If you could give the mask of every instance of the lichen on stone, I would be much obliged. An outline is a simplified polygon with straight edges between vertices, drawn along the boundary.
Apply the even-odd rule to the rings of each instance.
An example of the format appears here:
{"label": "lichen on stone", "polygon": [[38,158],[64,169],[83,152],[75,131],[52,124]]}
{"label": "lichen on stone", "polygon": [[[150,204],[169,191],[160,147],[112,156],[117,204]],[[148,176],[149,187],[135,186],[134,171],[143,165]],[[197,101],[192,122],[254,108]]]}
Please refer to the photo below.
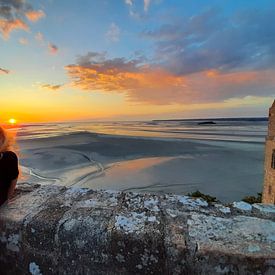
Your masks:
{"label": "lichen on stone", "polygon": [[39,267],[35,262],[31,262],[29,265],[29,272],[33,275],[42,275],[42,274]]}

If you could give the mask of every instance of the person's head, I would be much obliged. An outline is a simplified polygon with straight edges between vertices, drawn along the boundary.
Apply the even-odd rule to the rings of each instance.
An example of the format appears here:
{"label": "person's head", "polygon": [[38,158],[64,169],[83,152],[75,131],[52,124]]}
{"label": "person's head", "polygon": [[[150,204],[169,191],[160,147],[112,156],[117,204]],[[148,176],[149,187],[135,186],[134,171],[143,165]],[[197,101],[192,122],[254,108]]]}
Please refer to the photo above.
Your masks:
{"label": "person's head", "polygon": [[5,151],[9,150],[10,144],[10,139],[6,131],[3,127],[0,126],[0,153]]}

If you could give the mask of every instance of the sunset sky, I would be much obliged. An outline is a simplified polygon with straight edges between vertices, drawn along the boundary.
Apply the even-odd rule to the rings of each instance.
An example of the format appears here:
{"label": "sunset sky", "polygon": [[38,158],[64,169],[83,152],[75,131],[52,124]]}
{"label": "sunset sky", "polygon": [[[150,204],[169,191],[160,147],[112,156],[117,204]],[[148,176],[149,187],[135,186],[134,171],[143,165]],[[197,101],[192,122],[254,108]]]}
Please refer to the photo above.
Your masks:
{"label": "sunset sky", "polygon": [[0,94],[1,98],[0,123],[14,118],[21,122],[34,122],[76,120],[134,120],[180,118],[265,116],[275,96],[275,4],[273,0],[96,0],[0,0]]}

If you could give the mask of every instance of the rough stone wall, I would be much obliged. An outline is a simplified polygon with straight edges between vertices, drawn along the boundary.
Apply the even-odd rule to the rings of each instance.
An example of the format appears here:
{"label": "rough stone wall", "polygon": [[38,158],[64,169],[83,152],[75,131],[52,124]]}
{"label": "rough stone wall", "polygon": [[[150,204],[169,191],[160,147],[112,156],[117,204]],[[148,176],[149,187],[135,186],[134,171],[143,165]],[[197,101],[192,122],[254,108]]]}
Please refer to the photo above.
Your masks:
{"label": "rough stone wall", "polygon": [[275,274],[275,206],[259,204],[250,205],[243,202],[236,202],[229,206],[219,204],[211,205],[200,199],[193,199],[185,196],[169,195],[155,195],[79,189],[51,186],[35,186],[24,184],[18,188],[17,194],[13,200],[0,208],[0,274],[143,274]]}
{"label": "rough stone wall", "polygon": [[275,169],[271,167],[272,159],[272,154],[275,149],[275,100],[272,106],[269,111],[268,135],[266,141],[265,155],[265,159],[264,174],[265,172],[264,180],[263,197],[262,202],[264,203],[275,204]]}
{"label": "rough stone wall", "polygon": [[275,204],[275,169],[271,167],[273,150],[275,150],[275,139],[268,139],[266,140],[265,159],[264,182],[263,197],[262,202],[264,203]]}
{"label": "rough stone wall", "polygon": [[273,104],[269,110],[269,118],[268,131],[268,135],[269,137],[273,137],[274,139],[275,135],[275,100],[274,100]]}

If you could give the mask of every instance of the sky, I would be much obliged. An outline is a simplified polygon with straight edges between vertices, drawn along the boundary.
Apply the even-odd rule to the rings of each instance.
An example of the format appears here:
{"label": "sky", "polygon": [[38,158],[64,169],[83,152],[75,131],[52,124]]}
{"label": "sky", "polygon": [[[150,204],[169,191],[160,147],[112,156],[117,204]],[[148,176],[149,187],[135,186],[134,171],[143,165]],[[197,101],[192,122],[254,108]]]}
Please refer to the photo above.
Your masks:
{"label": "sky", "polygon": [[0,0],[0,122],[5,122],[11,118],[23,123],[32,122],[92,120],[136,120],[219,117],[247,117],[266,116],[275,96],[275,4],[273,0],[129,0]]}

